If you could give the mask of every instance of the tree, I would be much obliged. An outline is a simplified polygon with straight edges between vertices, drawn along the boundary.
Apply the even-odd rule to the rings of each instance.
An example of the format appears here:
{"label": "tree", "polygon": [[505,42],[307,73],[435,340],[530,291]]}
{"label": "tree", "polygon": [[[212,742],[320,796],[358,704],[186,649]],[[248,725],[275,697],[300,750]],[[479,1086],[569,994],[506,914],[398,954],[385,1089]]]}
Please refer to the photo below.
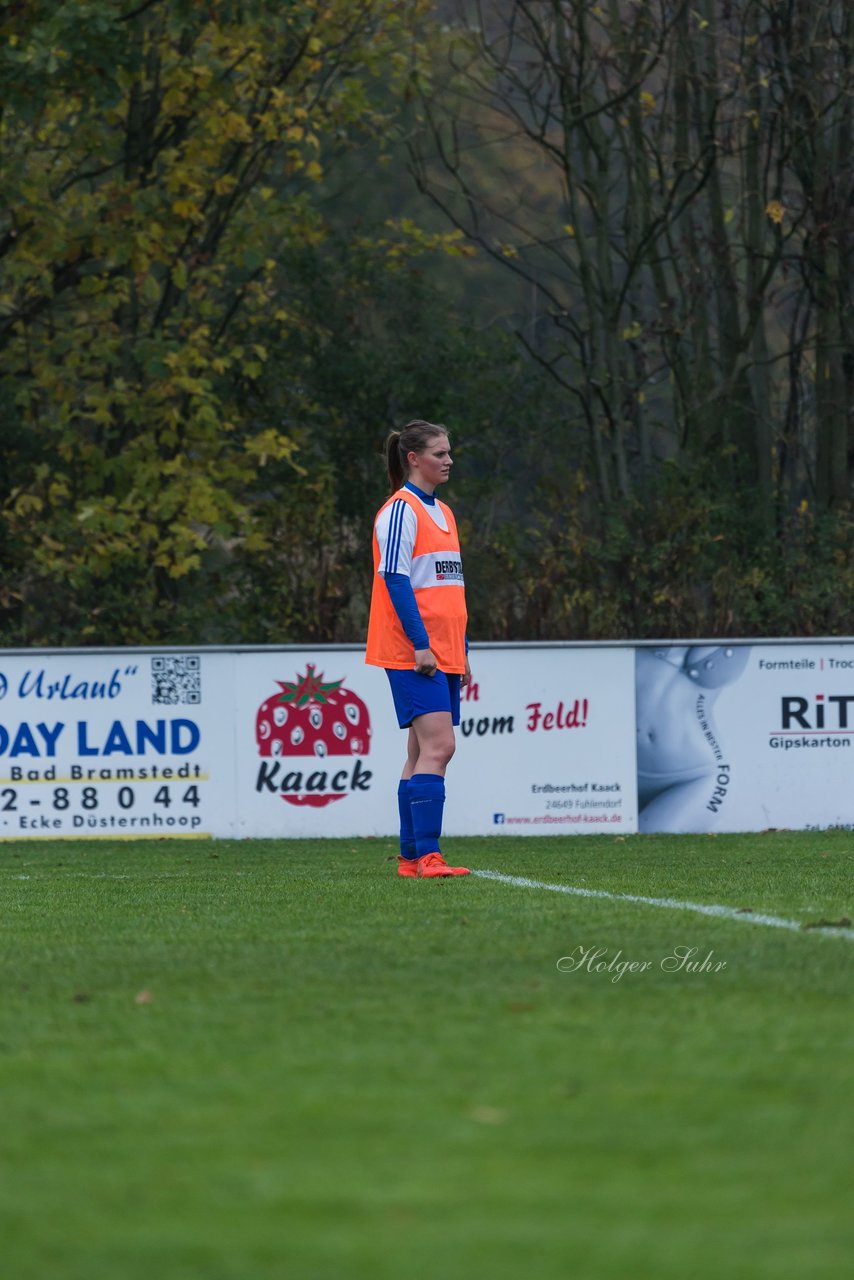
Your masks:
{"label": "tree", "polygon": [[[449,426],[456,460],[449,496],[461,520],[471,581],[469,604],[477,634],[483,638],[511,633],[519,626],[512,603],[516,584],[496,574],[492,539],[503,538],[527,516],[511,495],[520,474],[537,474],[550,386],[501,330],[479,331],[451,307],[437,270],[457,250],[456,266],[468,265],[463,247],[444,236],[417,236],[410,225],[328,238],[311,249],[298,249],[280,260],[296,321],[289,333],[271,343],[269,361],[253,386],[248,409],[257,421],[283,421],[298,445],[299,474],[287,463],[272,464],[252,494],[253,509],[267,546],[219,566],[226,589],[213,588],[221,606],[205,628],[208,639],[348,641],[365,635],[371,584],[370,532],[373,518],[388,491],[382,450],[389,430],[426,413]],[[286,381],[276,374],[283,367],[291,372]]]}
{"label": "tree", "polygon": [[664,460],[706,464],[711,485],[752,491],[753,533],[778,534],[804,499],[824,509],[851,500],[851,350],[854,54],[851,7],[842,0],[768,0],[641,3],[637,0],[486,0],[461,7],[447,44],[447,64],[422,83],[423,128],[410,147],[418,184],[468,238],[535,288],[552,331],[520,328],[519,338],[568,393],[567,421],[583,425],[602,515],[655,499]]}
{"label": "tree", "polygon": [[295,436],[279,422],[258,423],[245,410],[272,348],[295,324],[277,262],[289,250],[318,243],[325,231],[311,197],[330,149],[383,123],[369,96],[370,78],[405,71],[407,31],[422,0],[341,0],[202,4],[123,0],[71,0],[64,4],[5,5],[0,13],[0,414],[2,536],[5,570],[0,599],[7,635],[24,642],[151,640],[175,633],[175,614],[210,558],[264,550],[265,538],[251,495],[270,466],[296,466]]}

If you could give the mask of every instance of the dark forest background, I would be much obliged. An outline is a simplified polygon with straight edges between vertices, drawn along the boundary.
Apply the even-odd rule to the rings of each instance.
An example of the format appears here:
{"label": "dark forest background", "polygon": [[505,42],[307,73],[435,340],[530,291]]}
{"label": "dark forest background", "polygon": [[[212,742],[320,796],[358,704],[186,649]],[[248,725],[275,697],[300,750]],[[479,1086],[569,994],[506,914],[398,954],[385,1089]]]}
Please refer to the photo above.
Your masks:
{"label": "dark forest background", "polygon": [[415,415],[448,424],[457,462],[446,496],[461,522],[473,639],[604,638],[854,633],[853,391],[854,387],[854,8],[844,0],[599,0],[486,0],[482,3],[366,0],[183,4],[180,0],[72,0],[0,5],[0,645],[359,641],[366,626],[372,518],[386,491],[380,453],[387,432]]}

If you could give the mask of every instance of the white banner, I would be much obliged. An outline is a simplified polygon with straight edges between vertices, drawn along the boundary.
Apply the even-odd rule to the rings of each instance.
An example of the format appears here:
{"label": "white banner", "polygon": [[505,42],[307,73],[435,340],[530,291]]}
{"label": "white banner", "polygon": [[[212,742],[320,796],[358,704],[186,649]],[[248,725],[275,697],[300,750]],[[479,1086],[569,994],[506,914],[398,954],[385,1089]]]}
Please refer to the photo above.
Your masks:
{"label": "white banner", "polygon": [[[472,650],[473,683],[464,693],[455,756],[448,769],[445,832],[454,835],[736,831],[840,826],[854,828],[854,644],[830,643],[648,646],[496,646]],[[306,837],[394,835],[397,825],[397,785],[406,752],[406,732],[398,729],[386,675],[364,664],[361,647],[322,649],[0,653],[0,839],[183,836]]]}
{"label": "white banner", "polygon": [[169,654],[118,652],[110,654],[0,655],[0,839],[36,837],[139,837],[225,835],[234,831],[235,787],[233,760],[234,654],[179,651]]}
{"label": "white banner", "polygon": [[621,833],[637,831],[633,710],[634,661],[632,648],[553,649],[533,646],[517,649],[495,649],[472,652],[473,684],[462,704],[457,751],[447,771],[446,829],[452,834],[588,834],[598,831]]}
{"label": "white banner", "polygon": [[[192,835],[267,837],[393,835],[397,826],[397,785],[406,752],[406,732],[398,729],[386,673],[364,664],[362,649],[88,654],[0,655],[0,838]],[[474,682],[464,695],[456,756],[448,769],[445,831],[449,834],[621,832],[637,830],[634,739],[631,730],[634,683],[633,651],[626,649],[550,649],[527,647],[473,652]]]}
{"label": "white banner", "polygon": [[[634,671],[632,650],[494,650],[472,653],[474,681],[463,697],[456,755],[448,768],[445,830],[449,835],[524,831],[531,834],[599,830],[636,831],[634,736],[618,731],[632,711]],[[397,825],[397,785],[406,755],[407,732],[398,728],[386,673],[364,664],[361,651],[307,651],[237,655],[237,787],[240,834],[247,836],[392,835]]]}
{"label": "white banner", "polygon": [[640,826],[641,831],[699,832],[854,827],[854,646],[843,644],[757,644],[636,649],[636,676]]}
{"label": "white banner", "polygon": [[309,650],[238,654],[235,725],[238,832],[245,837],[342,836],[389,833],[396,812],[394,796],[384,794],[382,779],[393,771],[394,753],[389,718],[390,696],[384,671],[364,665],[362,650],[315,651]]}

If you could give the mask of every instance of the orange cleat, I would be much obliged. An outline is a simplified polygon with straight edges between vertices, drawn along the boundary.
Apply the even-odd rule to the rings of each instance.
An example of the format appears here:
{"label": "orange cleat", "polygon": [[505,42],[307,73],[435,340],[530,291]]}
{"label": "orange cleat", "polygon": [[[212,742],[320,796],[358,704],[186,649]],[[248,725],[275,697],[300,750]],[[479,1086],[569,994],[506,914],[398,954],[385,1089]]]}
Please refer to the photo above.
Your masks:
{"label": "orange cleat", "polygon": [[399,856],[397,874],[400,876],[408,878],[416,878],[418,873],[417,870],[417,859],[410,859]]}
{"label": "orange cleat", "polygon": [[470,874],[469,869],[462,867],[452,867],[447,865],[439,852],[432,852],[418,859],[416,875],[420,878],[428,878],[458,876]]}

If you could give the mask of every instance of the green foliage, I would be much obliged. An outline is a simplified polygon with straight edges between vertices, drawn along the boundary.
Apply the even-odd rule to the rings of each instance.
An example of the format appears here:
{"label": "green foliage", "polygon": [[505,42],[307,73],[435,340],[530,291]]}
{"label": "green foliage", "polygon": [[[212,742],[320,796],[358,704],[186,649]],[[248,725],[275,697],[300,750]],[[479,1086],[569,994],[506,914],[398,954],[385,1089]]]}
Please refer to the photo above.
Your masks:
{"label": "green foliage", "polygon": [[562,485],[556,472],[542,476],[528,494],[533,515],[527,527],[506,523],[478,546],[476,564],[466,563],[474,578],[474,635],[488,633],[491,638],[588,639],[773,636],[778,635],[850,635],[854,630],[854,512],[850,506],[830,513],[813,513],[805,503],[789,520],[780,538],[767,535],[755,509],[744,506],[728,486],[710,487],[705,471],[674,464],[666,469],[654,501],[625,503],[599,519],[582,472],[566,476]]}
{"label": "green foliage", "polygon": [[[467,120],[442,133],[451,100],[415,31],[435,10],[424,0],[191,2],[72,0],[0,7],[0,643],[15,644],[356,640],[364,633],[370,584],[370,525],[386,489],[380,450],[389,429],[416,415],[448,423],[457,463],[448,491],[463,532],[473,639],[851,633],[854,572],[846,435],[847,241],[812,231],[821,210],[803,196],[835,162],[842,175],[851,98],[834,90],[825,126],[814,128],[810,108],[829,95],[852,18],[831,55],[816,45],[802,66],[796,24],[775,43],[761,6],[751,9],[735,90],[715,71],[714,25],[686,10],[662,33],[655,64],[636,77],[632,59],[646,47],[645,6],[623,32],[623,7],[567,6],[628,55],[612,66],[598,37],[579,90],[598,109],[589,139],[570,102],[561,101],[564,153],[543,158],[554,138],[530,131],[540,83],[536,57],[503,58],[500,25],[513,8],[516,39],[537,16],[530,7],[496,5],[488,31],[450,29],[476,97],[466,101]],[[463,204],[438,196],[484,248],[477,256],[459,226],[443,231],[402,173],[417,80],[430,89],[447,176],[469,188]],[[786,98],[786,119],[740,111],[749,98],[764,103],[793,58],[799,84],[817,75],[813,92]],[[569,45],[538,50],[548,76],[581,55],[579,25]],[[739,44],[741,13],[707,5],[727,49]],[[768,157],[789,138],[797,179],[785,192]],[[721,105],[722,146],[707,147],[702,103]],[[672,141],[684,124],[689,170],[675,175]],[[837,215],[843,179],[825,185],[827,228]],[[563,173],[581,207],[570,217],[553,175]],[[444,50],[448,33],[427,22],[422,33]],[[820,280],[812,302],[796,302],[810,279]],[[501,75],[520,97],[495,98]],[[807,254],[792,272],[784,250]],[[685,81],[691,56],[702,74]],[[490,145],[471,148],[481,128]]]}
{"label": "green foliage", "polygon": [[375,0],[355,8],[344,0],[323,4],[98,4],[79,1],[59,6],[14,6],[0,21],[7,89],[0,125],[3,170],[0,221],[0,373],[4,386],[0,437],[5,463],[0,503],[6,545],[14,550],[0,604],[13,614],[6,627],[23,641],[156,639],[184,580],[197,574],[211,551],[262,550],[266,540],[249,496],[272,465],[295,465],[296,439],[273,419],[257,425],[244,406],[265,369],[272,342],[280,342],[294,323],[278,280],[280,255],[323,238],[323,225],[311,205],[310,190],[322,175],[322,139],[378,126],[363,86],[400,39],[406,6]]}
{"label": "green foliage", "polygon": [[389,430],[428,409],[431,419],[449,425],[457,465],[446,495],[460,515],[468,549],[494,521],[481,522],[485,511],[504,498],[513,452],[509,439],[536,440],[538,396],[533,373],[509,338],[497,330],[481,335],[452,312],[430,278],[436,256],[377,254],[369,238],[330,240],[309,250],[286,255],[280,266],[289,283],[296,324],[272,349],[271,358],[253,390],[252,411],[258,421],[284,421],[298,444],[299,471],[280,462],[268,468],[266,484],[253,493],[253,511],[265,545],[221,566],[231,585],[231,593],[218,589],[217,639],[258,641],[351,640],[365,634],[371,582],[370,540],[373,517],[388,492],[382,449]]}

